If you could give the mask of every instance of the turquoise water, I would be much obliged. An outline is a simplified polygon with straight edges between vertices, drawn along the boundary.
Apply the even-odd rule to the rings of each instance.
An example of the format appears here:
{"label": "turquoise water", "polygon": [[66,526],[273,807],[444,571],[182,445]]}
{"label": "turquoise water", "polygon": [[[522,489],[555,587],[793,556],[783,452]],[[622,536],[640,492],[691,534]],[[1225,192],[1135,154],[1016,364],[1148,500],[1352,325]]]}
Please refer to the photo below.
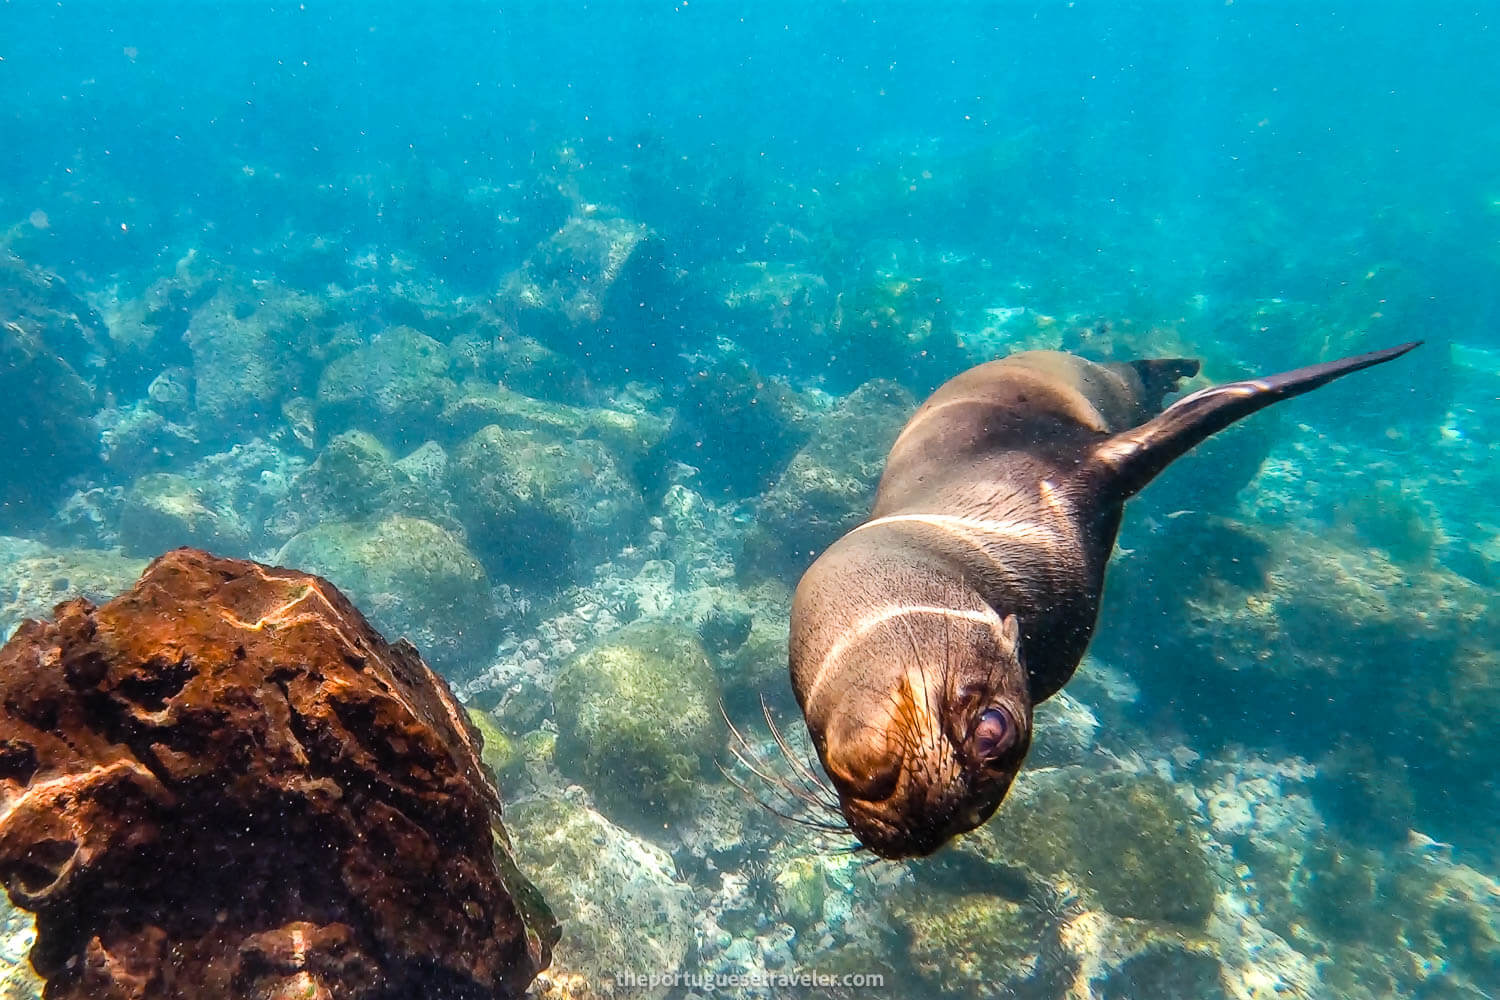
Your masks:
{"label": "turquoise water", "polygon": [[[631,3],[607,4],[160,4],[127,12],[105,3],[0,4],[0,312],[5,418],[0,424],[0,635],[76,592],[102,599],[130,585],[148,558],[182,543],[326,574],[389,636],[408,635],[510,747],[494,755],[518,852],[567,925],[547,995],[601,995],[621,975],[870,974],[884,986],[838,986],[856,996],[1487,997],[1500,991],[1496,591],[1500,568],[1496,419],[1500,414],[1500,26],[1487,5],[1108,4]],[[964,367],[1021,348],[1067,349],[1094,359],[1197,356],[1213,382],[1286,369],[1416,339],[1427,343],[1411,356],[1259,415],[1188,456],[1128,507],[1095,644],[1066,697],[1047,703],[1027,776],[982,833],[924,864],[876,864],[751,805],[715,765],[754,785],[732,755],[719,701],[759,752],[776,757],[760,701],[805,753],[784,664],[789,591],[814,555],[861,518],[893,434],[924,395]],[[627,995],[696,996],[707,983],[620,985]],[[819,988],[738,985],[718,993],[797,996]],[[19,917],[0,954],[18,962],[28,946]]]}

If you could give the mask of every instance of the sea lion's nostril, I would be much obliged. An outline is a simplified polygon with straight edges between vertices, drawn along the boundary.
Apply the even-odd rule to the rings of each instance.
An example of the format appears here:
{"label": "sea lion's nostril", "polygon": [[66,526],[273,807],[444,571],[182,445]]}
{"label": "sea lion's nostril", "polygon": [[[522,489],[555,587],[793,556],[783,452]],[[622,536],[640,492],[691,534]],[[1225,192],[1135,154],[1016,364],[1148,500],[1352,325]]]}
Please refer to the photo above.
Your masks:
{"label": "sea lion's nostril", "polygon": [[888,798],[894,791],[900,775],[904,754],[900,745],[890,742],[884,733],[867,726],[856,729],[846,729],[838,738],[829,740],[825,764],[839,791],[846,795],[868,801],[878,801]]}

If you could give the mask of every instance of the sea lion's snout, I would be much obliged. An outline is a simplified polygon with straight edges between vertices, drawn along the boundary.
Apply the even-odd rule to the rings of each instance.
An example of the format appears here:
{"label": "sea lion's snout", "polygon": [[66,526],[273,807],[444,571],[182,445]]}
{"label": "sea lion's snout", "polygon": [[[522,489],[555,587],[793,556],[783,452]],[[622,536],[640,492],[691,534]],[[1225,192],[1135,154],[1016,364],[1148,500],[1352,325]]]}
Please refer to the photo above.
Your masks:
{"label": "sea lion's snout", "polygon": [[950,733],[926,742],[908,732],[894,735],[901,746],[884,761],[880,781],[862,784],[845,782],[839,765],[829,766],[844,818],[863,846],[887,860],[931,854],[954,836],[973,830],[987,820],[1005,797],[1029,746],[1030,721],[1018,719],[1010,706],[991,705],[975,714],[967,738],[955,740]]}
{"label": "sea lion's snout", "polygon": [[887,657],[900,650],[942,653],[929,664],[904,663],[901,679],[887,695],[879,711],[872,711],[862,688],[832,714],[821,741],[823,763],[837,793],[842,815],[862,845],[878,856],[893,859],[930,854],[954,836],[972,830],[990,817],[1003,799],[1030,746],[1031,719],[1018,652],[1018,627],[1013,617],[977,627],[987,635],[944,636],[925,650],[921,642],[886,649]]}

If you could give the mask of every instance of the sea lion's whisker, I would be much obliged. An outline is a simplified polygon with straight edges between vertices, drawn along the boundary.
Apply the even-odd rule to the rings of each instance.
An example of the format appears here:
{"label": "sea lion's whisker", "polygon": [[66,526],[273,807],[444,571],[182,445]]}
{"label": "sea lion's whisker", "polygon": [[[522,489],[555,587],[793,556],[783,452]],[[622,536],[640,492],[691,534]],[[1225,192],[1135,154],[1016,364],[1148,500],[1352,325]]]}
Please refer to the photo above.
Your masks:
{"label": "sea lion's whisker", "polygon": [[730,752],[744,767],[763,781],[779,789],[787,795],[817,808],[824,809],[829,808],[829,804],[810,792],[793,784],[783,777],[770,771],[765,760],[746,747],[744,751],[731,745]]}
{"label": "sea lion's whisker", "polygon": [[803,760],[794,750],[777,725],[763,696],[761,706],[767,726],[780,752],[794,773],[812,793],[824,799],[826,804],[837,811],[837,802],[830,788],[820,780],[808,761]]}
{"label": "sea lion's whisker", "polygon": [[[849,833],[848,826],[840,819],[835,821],[794,814],[779,804],[762,798],[752,789],[733,775],[720,763],[716,761],[716,765],[727,780],[756,804],[782,819],[807,827],[833,833]],[[751,768],[753,773],[800,802],[821,809],[822,804],[802,797],[772,776],[768,776],[761,771]],[[741,764],[751,767],[744,759],[736,755]]]}
{"label": "sea lion's whisker", "polygon": [[736,778],[717,761],[716,765],[727,780],[758,805],[779,818],[821,832],[840,834],[851,834],[847,824],[837,824],[795,815],[784,811],[756,796],[750,788]]}
{"label": "sea lion's whisker", "polygon": [[715,763],[727,779],[756,803],[779,817],[808,826],[835,832],[848,832],[837,803],[823,786],[809,788],[794,784],[782,775],[776,774],[759,750],[755,749],[732,721],[721,703],[720,711],[732,736],[728,749],[738,762],[762,781],[792,799],[812,809],[815,814],[832,815],[838,822],[794,816],[766,801],[733,776],[721,764]]}

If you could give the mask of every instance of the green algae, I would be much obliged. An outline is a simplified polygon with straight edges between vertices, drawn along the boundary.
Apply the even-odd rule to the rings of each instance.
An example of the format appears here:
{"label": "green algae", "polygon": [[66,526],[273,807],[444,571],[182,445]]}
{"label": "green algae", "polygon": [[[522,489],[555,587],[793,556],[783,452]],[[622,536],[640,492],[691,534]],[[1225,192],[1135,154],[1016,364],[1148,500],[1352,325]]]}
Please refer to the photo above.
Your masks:
{"label": "green algae", "polygon": [[490,713],[470,708],[468,712],[470,721],[481,736],[482,742],[481,758],[501,783],[503,793],[508,783],[524,765],[523,749],[498,725]]}
{"label": "green algae", "polygon": [[396,445],[419,444],[458,389],[448,376],[448,351],[443,344],[408,327],[400,326],[385,331],[373,340],[330,362],[322,373],[317,390],[320,422],[326,425],[363,428]]}
{"label": "green algae", "polygon": [[607,558],[624,539],[628,527],[641,512],[642,497],[605,444],[598,439],[562,439],[541,431],[491,426],[485,427],[457,447],[448,468],[448,485],[459,515],[487,569],[499,579],[533,583],[566,581],[582,566]]}
{"label": "green algae", "polygon": [[655,824],[684,817],[706,773],[704,762],[720,745],[721,727],[717,712],[718,688],[709,659],[695,635],[664,623],[646,620],[628,626],[594,647],[574,656],[563,666],[553,693],[558,725],[557,763],[561,771],[588,787],[606,814],[628,824]]}
{"label": "green algae", "polygon": [[903,938],[909,960],[917,973],[931,985],[944,989],[944,995],[979,998],[1008,995],[1036,975],[1041,959],[1040,944],[1048,932],[1038,911],[1027,904],[1008,901],[983,892],[938,896],[910,889],[897,894],[891,905],[892,917]]}
{"label": "green algae", "polygon": [[276,562],[325,577],[342,589],[388,637],[407,635],[436,667],[457,676],[473,673],[494,648],[499,629],[491,603],[489,582],[481,565],[457,536],[433,522],[397,513],[374,521],[324,522],[291,538],[276,555]]}
{"label": "green algae", "polygon": [[996,817],[920,867],[924,875],[940,887],[967,889],[975,884],[988,885],[1003,895],[1031,895],[1054,886],[1067,886],[1084,905],[1118,916],[1197,927],[1204,925],[1214,905],[1217,885],[1190,811],[1165,780],[1151,774],[1097,773],[1081,766],[1023,775]]}
{"label": "green algae", "polygon": [[787,922],[800,931],[812,927],[822,919],[829,891],[829,886],[823,867],[817,858],[803,856],[789,859],[774,876],[776,903],[778,911]]}

